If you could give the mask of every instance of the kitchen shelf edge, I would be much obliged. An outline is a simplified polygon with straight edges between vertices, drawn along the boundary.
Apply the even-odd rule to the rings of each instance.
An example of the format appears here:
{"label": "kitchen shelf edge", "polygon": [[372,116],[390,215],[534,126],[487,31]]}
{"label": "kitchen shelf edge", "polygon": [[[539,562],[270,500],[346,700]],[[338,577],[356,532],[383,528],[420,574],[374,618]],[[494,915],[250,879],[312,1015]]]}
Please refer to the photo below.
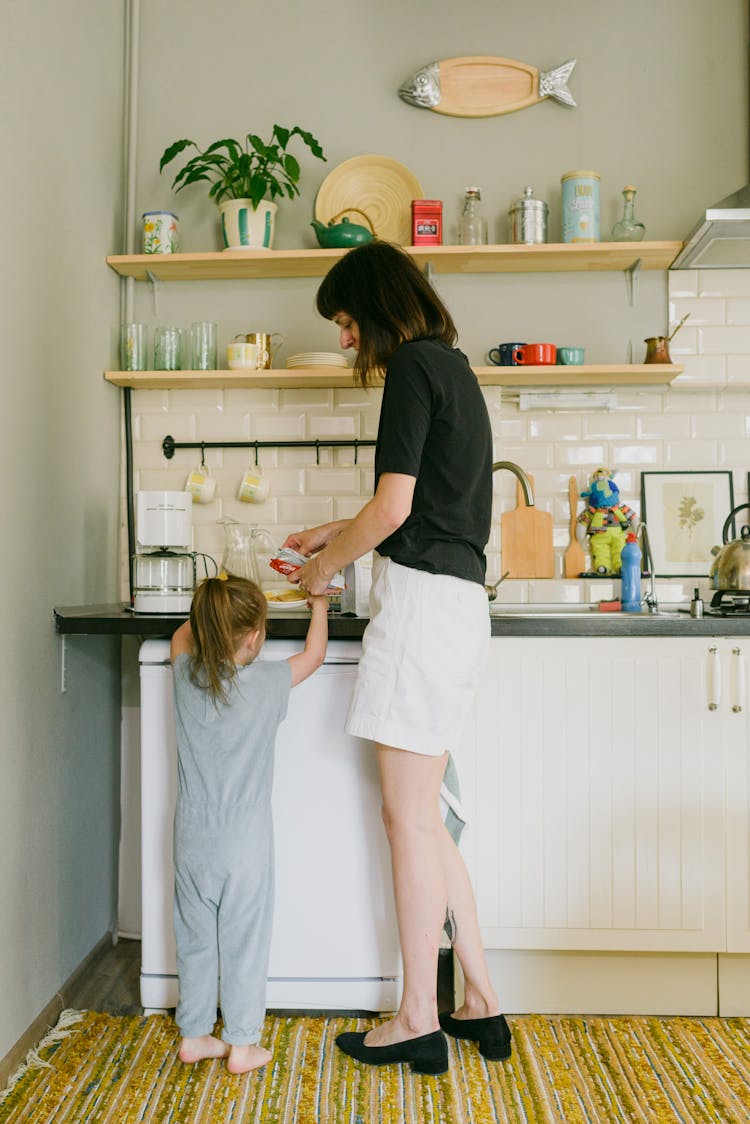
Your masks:
{"label": "kitchen shelf edge", "polygon": [[[135,389],[254,389],[262,387],[288,389],[313,388],[345,388],[355,386],[352,369],[331,368],[251,370],[181,371],[104,371],[104,379],[113,385]],[[666,385],[685,369],[676,364],[620,365],[592,365],[577,366],[489,367],[473,367],[481,385],[533,389],[537,387],[559,387],[651,385]]]}
{"label": "kitchen shelf edge", "polygon": [[[501,244],[466,247],[451,245],[403,247],[421,265],[430,264],[436,273],[455,274],[465,273],[588,272],[630,270],[638,261],[645,270],[667,270],[685,244],[680,241],[636,242],[608,242],[577,244],[551,243],[531,245]],[[338,249],[293,249],[289,250],[260,250],[144,255],[109,255],[106,260],[108,265],[121,276],[143,281],[183,281],[288,277],[321,277],[347,251]]]}

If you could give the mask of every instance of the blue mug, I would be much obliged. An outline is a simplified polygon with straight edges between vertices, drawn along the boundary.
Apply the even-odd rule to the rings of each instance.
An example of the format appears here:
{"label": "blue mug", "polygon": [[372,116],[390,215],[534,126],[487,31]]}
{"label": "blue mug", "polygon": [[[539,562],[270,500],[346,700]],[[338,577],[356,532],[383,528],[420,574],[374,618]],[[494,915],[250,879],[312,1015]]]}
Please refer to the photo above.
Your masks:
{"label": "blue mug", "polygon": [[491,349],[488,353],[488,359],[493,365],[502,366],[507,366],[518,365],[513,357],[514,351],[520,347],[526,346],[525,343],[501,343],[496,347]]}

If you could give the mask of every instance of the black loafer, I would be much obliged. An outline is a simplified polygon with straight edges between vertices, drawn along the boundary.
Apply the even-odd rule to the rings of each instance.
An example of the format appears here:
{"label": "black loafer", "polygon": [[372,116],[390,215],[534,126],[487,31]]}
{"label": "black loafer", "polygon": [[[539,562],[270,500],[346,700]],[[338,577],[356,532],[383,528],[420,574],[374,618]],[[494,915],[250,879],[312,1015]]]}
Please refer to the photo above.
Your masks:
{"label": "black loafer", "polygon": [[503,1014],[479,1019],[455,1019],[452,1014],[446,1012],[439,1015],[439,1020],[442,1030],[456,1039],[465,1039],[477,1042],[480,1054],[489,1060],[504,1060],[512,1056],[511,1033]]}
{"label": "black loafer", "polygon": [[358,1061],[373,1065],[378,1065],[408,1062],[415,1073],[434,1075],[441,1074],[448,1070],[448,1051],[446,1039],[442,1031],[438,1030],[428,1034],[400,1042],[382,1046],[369,1046],[364,1043],[365,1032],[347,1032],[337,1035],[336,1044],[344,1053]]}

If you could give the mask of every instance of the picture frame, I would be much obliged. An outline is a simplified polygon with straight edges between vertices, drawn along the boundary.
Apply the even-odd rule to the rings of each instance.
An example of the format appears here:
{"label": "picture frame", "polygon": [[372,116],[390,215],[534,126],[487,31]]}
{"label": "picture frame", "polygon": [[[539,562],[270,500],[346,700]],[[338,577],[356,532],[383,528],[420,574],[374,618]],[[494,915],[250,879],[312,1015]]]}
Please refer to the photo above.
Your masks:
{"label": "picture frame", "polygon": [[646,524],[655,577],[708,577],[713,560],[711,548],[722,543],[722,528],[734,505],[733,480],[731,470],[676,471],[645,471],[641,473],[641,520]]}

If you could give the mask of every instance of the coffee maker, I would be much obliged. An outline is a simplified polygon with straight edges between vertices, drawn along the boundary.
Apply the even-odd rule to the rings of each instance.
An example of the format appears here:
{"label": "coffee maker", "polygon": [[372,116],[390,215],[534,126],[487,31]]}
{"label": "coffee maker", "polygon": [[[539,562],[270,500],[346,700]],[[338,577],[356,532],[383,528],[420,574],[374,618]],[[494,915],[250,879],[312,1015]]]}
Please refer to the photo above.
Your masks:
{"label": "coffee maker", "polygon": [[196,580],[195,554],[191,552],[192,541],[192,495],[184,491],[140,491],[136,497],[136,552],[133,557],[134,589],[133,610],[138,613],[189,613]]}

